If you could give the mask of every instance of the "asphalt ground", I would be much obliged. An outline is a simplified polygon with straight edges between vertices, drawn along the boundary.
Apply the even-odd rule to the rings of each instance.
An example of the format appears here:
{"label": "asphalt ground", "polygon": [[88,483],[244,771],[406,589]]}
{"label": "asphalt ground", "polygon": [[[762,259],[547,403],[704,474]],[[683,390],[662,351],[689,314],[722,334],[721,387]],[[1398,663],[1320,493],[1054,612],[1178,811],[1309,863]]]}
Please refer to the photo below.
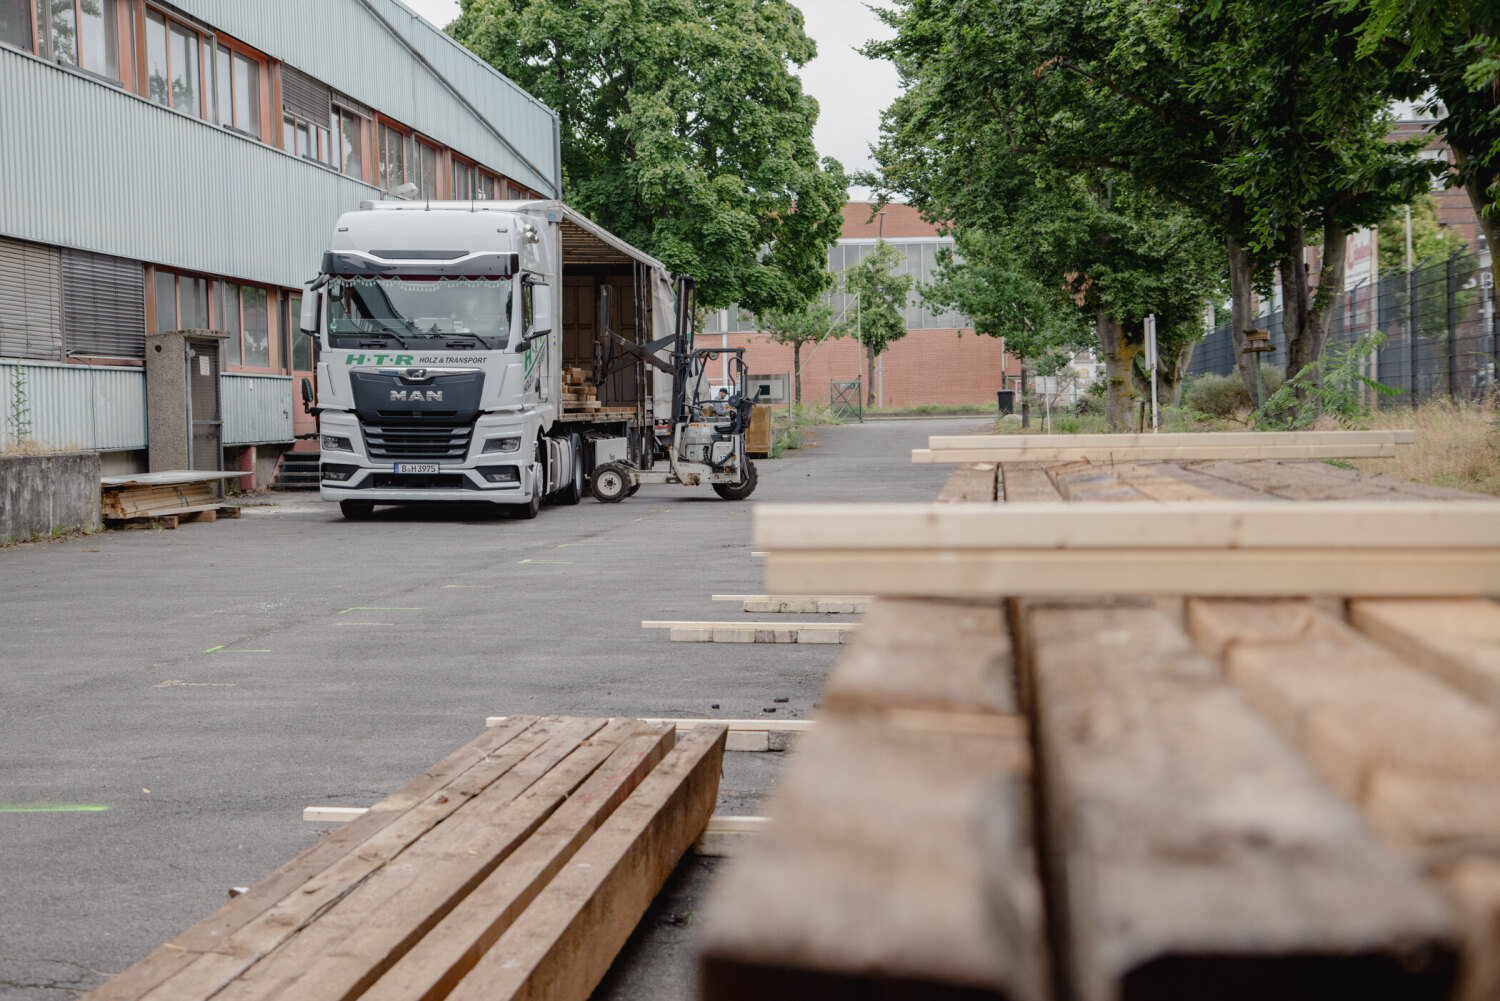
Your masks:
{"label": "asphalt ground", "polygon": [[[163,531],[124,531],[0,550],[0,998],[57,1001],[92,989],[221,906],[230,886],[250,885],[315,842],[325,831],[300,819],[303,806],[372,804],[481,732],[487,714],[710,717],[809,716],[840,647],[669,643],[664,632],[641,630],[642,619],[733,619],[744,613],[710,594],[761,592],[760,561],[751,556],[749,511],[756,501],[929,501],[950,470],[910,464],[908,451],[932,434],[969,432],[975,419],[884,421],[818,429],[813,447],[760,465],[759,488],[750,502],[723,502],[705,488],[648,486],[620,504],[546,508],[534,522],[495,516],[483,509],[390,508],[353,523],[309,493],[250,500],[242,518]],[[718,862],[688,857],[653,907],[596,998],[691,999],[693,922]],[[718,812],[756,813],[788,755],[727,754]]]}

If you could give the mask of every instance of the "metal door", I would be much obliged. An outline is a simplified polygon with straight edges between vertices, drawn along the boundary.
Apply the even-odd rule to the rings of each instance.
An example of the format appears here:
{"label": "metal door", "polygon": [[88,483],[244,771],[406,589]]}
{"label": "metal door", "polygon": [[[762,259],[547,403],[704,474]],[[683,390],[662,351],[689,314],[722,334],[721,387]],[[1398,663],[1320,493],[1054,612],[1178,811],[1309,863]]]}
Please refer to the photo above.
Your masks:
{"label": "metal door", "polygon": [[220,395],[220,342],[216,340],[192,340],[187,341],[187,372],[190,468],[201,470],[219,470],[222,464],[222,419]]}

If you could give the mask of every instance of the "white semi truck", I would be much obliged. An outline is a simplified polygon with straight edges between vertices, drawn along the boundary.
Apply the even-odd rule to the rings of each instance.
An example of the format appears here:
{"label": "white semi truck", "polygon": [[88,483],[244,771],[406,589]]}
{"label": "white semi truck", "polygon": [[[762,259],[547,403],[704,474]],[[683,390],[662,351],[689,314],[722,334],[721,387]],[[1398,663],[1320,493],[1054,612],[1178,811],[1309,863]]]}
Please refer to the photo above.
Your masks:
{"label": "white semi truck", "polygon": [[744,448],[752,401],[744,398],[744,365],[739,351],[731,350],[736,390],[728,401],[706,399],[705,366],[723,351],[692,348],[693,284],[683,277],[673,286],[665,266],[556,201],[446,202],[379,201],[341,215],[318,277],[305,289],[301,327],[318,342],[317,387],[303,380],[303,402],[319,419],[322,497],[339,501],[345,518],[367,517],[378,504],[481,501],[510,506],[522,517],[535,517],[543,499],[576,504],[587,490],[604,503],[621,500],[644,482],[707,484],[725,498],[742,499],[754,490],[757,474]]}

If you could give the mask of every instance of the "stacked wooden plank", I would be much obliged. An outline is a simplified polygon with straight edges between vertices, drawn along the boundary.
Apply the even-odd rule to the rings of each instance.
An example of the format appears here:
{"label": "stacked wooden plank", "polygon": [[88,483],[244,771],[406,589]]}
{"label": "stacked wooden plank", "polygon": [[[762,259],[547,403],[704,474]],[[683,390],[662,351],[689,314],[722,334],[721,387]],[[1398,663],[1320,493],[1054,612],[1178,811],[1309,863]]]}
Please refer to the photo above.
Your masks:
{"label": "stacked wooden plank", "polygon": [[[1008,635],[998,606],[958,606],[935,602],[881,602],[871,609],[867,627],[833,670],[818,727],[800,741],[782,788],[771,804],[771,823],[724,875],[709,905],[702,948],[701,992],[706,1001],[847,997],[914,998],[1044,998],[1046,975],[1039,888],[1031,854],[1026,787],[1029,753],[1017,705]],[[941,647],[947,670],[913,672],[913,655],[925,661]]]}
{"label": "stacked wooden plank", "polygon": [[562,401],[564,411],[581,412],[598,411],[601,405],[597,397],[597,388],[593,381],[592,372],[584,367],[566,366],[563,375]]}
{"label": "stacked wooden plank", "polygon": [[101,512],[105,521],[147,523],[175,529],[180,521],[214,521],[217,517],[238,518],[241,510],[236,506],[225,504],[219,495],[219,481],[244,475],[238,472],[178,470],[154,473],[107,477],[101,479]]}
{"label": "stacked wooden plank", "polygon": [[913,449],[912,460],[916,463],[1040,462],[1087,460],[1097,462],[1163,460],[1305,459],[1395,457],[1397,445],[1413,443],[1416,434],[1408,429],[1383,431],[1158,433],[1154,434],[1000,435],[932,436],[927,449]]}
{"label": "stacked wooden plank", "polygon": [[705,827],[716,798],[726,730],[706,725],[680,735],[673,726],[626,720],[518,717],[506,719],[225,906],[89,996],[94,1001],[124,1001],[137,998],[226,999],[276,998],[333,999],[542,998],[587,999],[678,860]]}

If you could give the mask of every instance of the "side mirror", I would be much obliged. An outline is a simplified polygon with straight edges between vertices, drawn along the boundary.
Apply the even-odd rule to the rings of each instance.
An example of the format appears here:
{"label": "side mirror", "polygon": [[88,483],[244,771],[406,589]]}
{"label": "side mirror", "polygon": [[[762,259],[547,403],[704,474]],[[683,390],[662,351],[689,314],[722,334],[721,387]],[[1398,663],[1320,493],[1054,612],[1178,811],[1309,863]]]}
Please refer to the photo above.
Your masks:
{"label": "side mirror", "polygon": [[302,377],[300,384],[300,392],[305,411],[310,411],[311,408],[315,401],[315,395],[314,388],[310,379],[306,377]]}
{"label": "side mirror", "polygon": [[518,340],[515,350],[518,352],[523,351],[534,341],[544,338],[552,333],[551,328],[535,330],[528,335],[524,335]]}
{"label": "side mirror", "polygon": [[318,331],[318,320],[322,295],[320,291],[307,290],[301,301],[300,319],[299,324],[302,333],[315,336]]}

